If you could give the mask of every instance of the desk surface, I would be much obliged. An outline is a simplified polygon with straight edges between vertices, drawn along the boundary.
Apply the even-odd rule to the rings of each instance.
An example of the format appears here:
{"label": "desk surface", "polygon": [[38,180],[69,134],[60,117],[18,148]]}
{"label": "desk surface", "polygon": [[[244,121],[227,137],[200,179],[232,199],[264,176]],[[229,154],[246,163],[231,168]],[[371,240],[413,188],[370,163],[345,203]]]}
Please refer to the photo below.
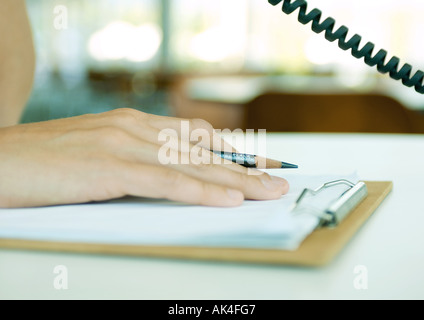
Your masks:
{"label": "desk surface", "polygon": [[[306,268],[228,263],[216,263],[162,259],[4,250],[0,250],[0,299],[211,299],[424,299],[424,206],[422,187],[424,179],[424,135],[286,134],[269,134],[267,140],[268,156],[299,164],[298,174],[350,173],[356,170],[363,180],[391,180],[394,184],[393,191],[370,219],[360,230],[332,263],[322,268]],[[55,266],[65,266],[68,273],[68,290],[58,290],[54,288]],[[366,289],[357,286],[358,282],[368,284]]]}

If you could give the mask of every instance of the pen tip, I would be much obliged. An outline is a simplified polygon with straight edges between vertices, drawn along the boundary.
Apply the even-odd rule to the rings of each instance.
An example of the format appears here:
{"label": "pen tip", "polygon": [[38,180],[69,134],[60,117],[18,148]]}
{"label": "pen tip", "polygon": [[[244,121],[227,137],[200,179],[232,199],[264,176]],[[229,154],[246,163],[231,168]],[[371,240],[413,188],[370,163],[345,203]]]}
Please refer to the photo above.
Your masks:
{"label": "pen tip", "polygon": [[286,169],[293,168],[298,168],[298,165],[288,163],[284,162],[281,163],[281,168],[288,168]]}

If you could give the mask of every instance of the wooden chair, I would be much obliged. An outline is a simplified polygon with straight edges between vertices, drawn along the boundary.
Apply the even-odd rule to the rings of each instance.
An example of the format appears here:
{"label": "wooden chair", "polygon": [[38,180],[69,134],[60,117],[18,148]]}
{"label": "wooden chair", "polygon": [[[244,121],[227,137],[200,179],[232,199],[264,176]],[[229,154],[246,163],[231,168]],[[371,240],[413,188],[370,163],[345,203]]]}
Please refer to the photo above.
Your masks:
{"label": "wooden chair", "polygon": [[349,132],[378,133],[424,133],[424,114],[406,108],[396,100],[387,96],[372,94],[290,94],[274,92],[268,92],[260,95],[245,105],[245,129],[265,129],[271,132],[338,132],[342,133]]}

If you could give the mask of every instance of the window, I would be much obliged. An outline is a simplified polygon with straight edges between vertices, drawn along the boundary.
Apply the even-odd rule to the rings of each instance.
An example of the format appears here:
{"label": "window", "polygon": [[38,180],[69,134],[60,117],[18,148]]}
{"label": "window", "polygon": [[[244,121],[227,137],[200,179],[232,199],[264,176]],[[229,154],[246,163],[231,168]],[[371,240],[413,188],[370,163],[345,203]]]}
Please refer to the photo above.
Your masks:
{"label": "window", "polygon": [[[387,76],[380,77],[376,71],[324,39],[323,35],[318,35],[311,31],[310,25],[304,26],[297,22],[297,11],[289,16],[281,12],[281,5],[274,7],[264,0],[45,0],[27,0],[28,7],[36,42],[38,62],[36,87],[29,108],[48,118],[100,111],[108,108],[136,104],[147,108],[149,112],[166,113],[166,100],[157,97],[157,93],[164,94],[158,88],[157,75],[169,77],[176,73],[251,74],[276,74],[305,75],[328,74],[338,78],[341,83],[353,88],[364,84],[372,89],[380,78],[384,82]],[[408,62],[418,69],[424,69],[424,60],[421,55],[424,49],[421,38],[423,28],[422,15],[424,8],[424,2],[420,0],[359,0],[352,2],[333,0],[309,0],[309,10],[316,7],[323,11],[323,18],[331,16],[335,18],[339,26],[344,23],[350,30],[363,36],[363,44],[370,41],[376,44],[376,49],[384,48],[392,55],[400,56],[402,63]],[[107,92],[93,94],[92,79],[97,84],[111,78],[118,79]],[[67,28],[57,28],[55,21],[59,14],[58,7],[67,9]],[[72,107],[62,96],[68,94],[75,98],[73,91],[78,90],[78,99],[72,99]],[[417,97],[413,90],[407,89],[404,94]],[[47,89],[49,85],[56,86],[55,90]],[[131,90],[121,90],[133,85]]]}

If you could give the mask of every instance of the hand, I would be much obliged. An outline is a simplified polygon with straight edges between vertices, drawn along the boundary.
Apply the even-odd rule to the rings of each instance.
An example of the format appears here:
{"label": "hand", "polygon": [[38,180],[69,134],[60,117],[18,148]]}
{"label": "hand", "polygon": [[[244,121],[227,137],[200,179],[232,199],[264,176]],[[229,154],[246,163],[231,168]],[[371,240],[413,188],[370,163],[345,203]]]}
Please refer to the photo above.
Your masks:
{"label": "hand", "polygon": [[[166,154],[175,159],[189,159],[190,155],[197,154],[202,160],[216,160],[217,156],[203,148],[204,144],[214,146],[219,145],[225,151],[232,147],[227,144],[215,132],[210,124],[202,120],[187,120],[191,131],[198,129],[206,130],[210,135],[210,140],[195,144],[184,136],[181,127],[182,119],[152,115],[131,109],[118,109],[108,112],[16,126],[0,129],[0,207],[27,207],[82,203],[114,199],[126,196],[161,198],[193,204],[212,206],[240,206],[244,199],[264,200],[277,199],[288,190],[288,184],[286,180],[258,171],[253,174],[246,168],[234,163],[222,160],[217,164],[213,161],[204,161],[197,164],[170,163],[166,165],[159,156],[165,147],[171,146]],[[170,130],[178,133],[178,137],[170,136],[165,142],[158,138],[162,133]]]}

